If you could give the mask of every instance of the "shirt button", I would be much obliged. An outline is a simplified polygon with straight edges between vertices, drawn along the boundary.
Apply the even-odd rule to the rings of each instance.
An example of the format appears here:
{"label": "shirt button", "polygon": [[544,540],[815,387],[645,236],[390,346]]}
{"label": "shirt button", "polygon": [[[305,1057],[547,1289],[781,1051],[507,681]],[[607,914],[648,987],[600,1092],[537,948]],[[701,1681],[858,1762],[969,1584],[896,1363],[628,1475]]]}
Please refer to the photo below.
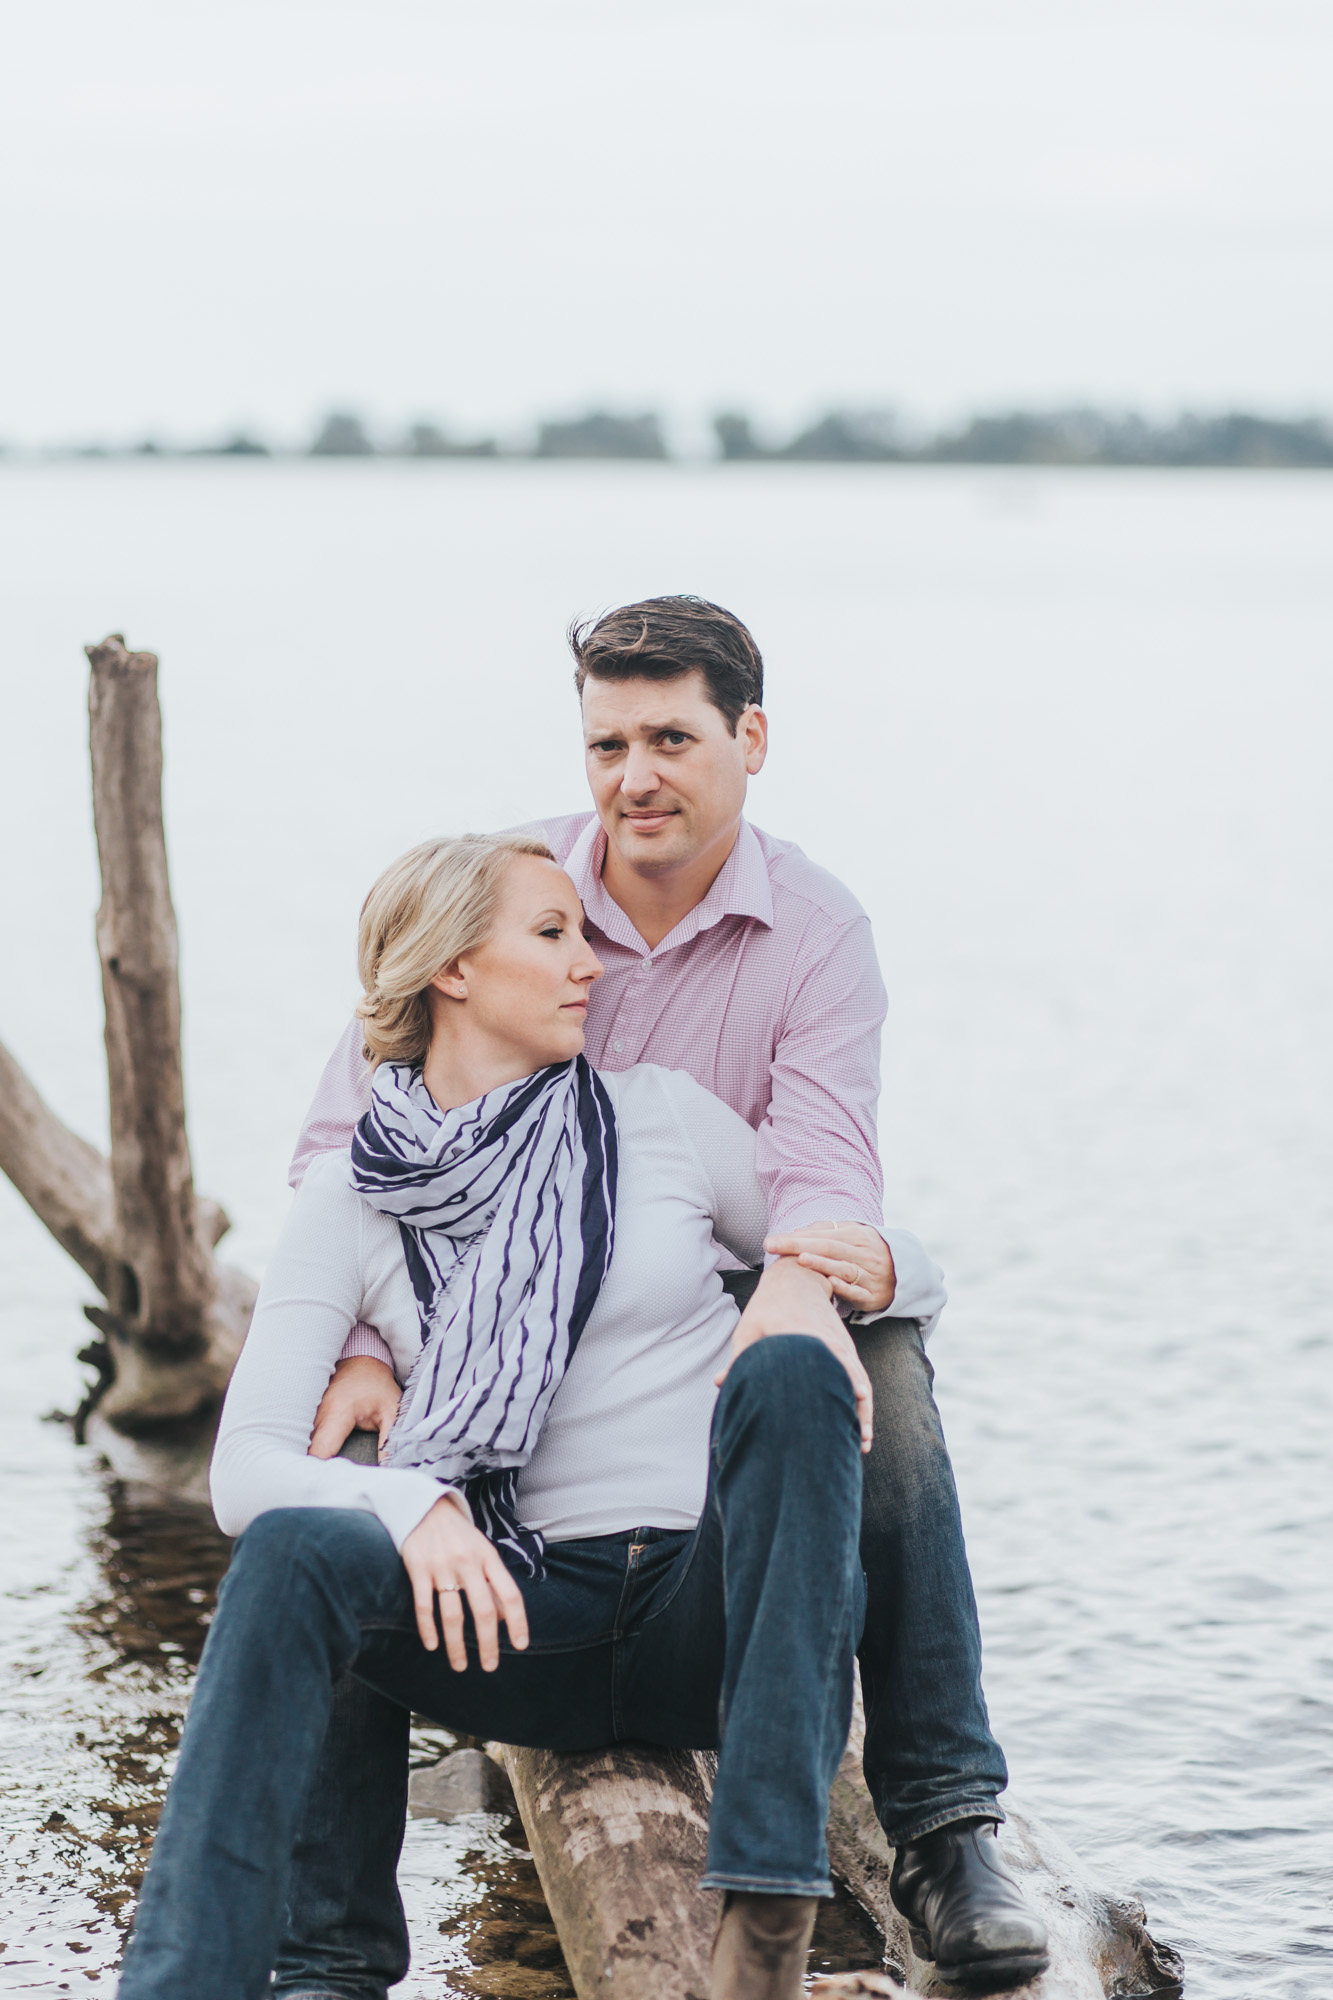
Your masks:
{"label": "shirt button", "polygon": [[622,1053],[624,1049],[624,1043],[622,1039],[617,1038],[612,1045],[616,1053]]}

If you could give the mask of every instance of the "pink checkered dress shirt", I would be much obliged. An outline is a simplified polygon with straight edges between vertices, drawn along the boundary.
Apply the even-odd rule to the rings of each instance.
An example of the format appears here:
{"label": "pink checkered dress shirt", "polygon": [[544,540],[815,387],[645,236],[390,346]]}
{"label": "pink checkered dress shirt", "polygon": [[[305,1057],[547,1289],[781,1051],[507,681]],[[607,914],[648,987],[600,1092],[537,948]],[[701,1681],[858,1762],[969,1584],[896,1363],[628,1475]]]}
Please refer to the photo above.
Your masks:
{"label": "pink checkered dress shirt", "polygon": [[[793,1229],[825,1217],[882,1227],[882,1177],[876,1146],[880,1032],[887,1008],[868,918],[846,888],[789,842],[780,841],[743,821],[733,851],[703,900],[651,951],[601,882],[607,839],[594,813],[582,813],[534,827],[570,873],[583,903],[590,940],[606,970],[591,990],[585,1051],[594,1066],[614,1072],[644,1062],[685,1071],[742,1115],[757,1133],[757,1168],[773,1229]],[[360,1024],[353,1020],[322,1075],[289,1172],[295,1187],[316,1153],[346,1146],[369,1101],[370,1072],[363,1058]],[[379,1351],[356,1331],[343,1353]],[[932,1321],[944,1299],[937,1289],[925,1316]]]}

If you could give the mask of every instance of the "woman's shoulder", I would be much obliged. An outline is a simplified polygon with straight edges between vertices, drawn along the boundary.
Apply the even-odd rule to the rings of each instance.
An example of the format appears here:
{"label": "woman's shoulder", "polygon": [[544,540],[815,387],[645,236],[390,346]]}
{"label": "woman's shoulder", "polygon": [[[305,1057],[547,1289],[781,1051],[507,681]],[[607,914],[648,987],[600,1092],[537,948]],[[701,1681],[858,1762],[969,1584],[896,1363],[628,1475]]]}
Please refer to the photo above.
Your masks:
{"label": "woman's shoulder", "polygon": [[298,1198],[303,1204],[330,1208],[359,1202],[360,1198],[350,1182],[350,1149],[345,1147],[319,1153],[311,1161],[298,1188]]}
{"label": "woman's shoulder", "polygon": [[293,1212],[303,1214],[308,1221],[335,1223],[340,1226],[363,1222],[373,1228],[375,1222],[386,1219],[352,1185],[350,1175],[350,1148],[340,1148],[318,1154],[311,1162],[298,1189]]}
{"label": "woman's shoulder", "polygon": [[700,1122],[708,1129],[734,1130],[736,1139],[753,1143],[753,1131],[742,1117],[688,1072],[643,1062],[620,1072],[598,1072],[610,1095],[621,1125],[661,1123],[664,1118],[697,1135]]}

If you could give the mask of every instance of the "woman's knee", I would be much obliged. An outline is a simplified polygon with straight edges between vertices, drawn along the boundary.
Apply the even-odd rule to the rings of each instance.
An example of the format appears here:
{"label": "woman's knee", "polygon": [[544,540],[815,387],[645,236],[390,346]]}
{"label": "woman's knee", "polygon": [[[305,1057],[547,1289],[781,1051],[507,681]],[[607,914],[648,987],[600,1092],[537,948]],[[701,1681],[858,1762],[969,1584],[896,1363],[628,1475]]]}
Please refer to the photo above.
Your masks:
{"label": "woman's knee", "polygon": [[807,1437],[822,1411],[840,1426],[844,1420],[856,1425],[856,1405],[850,1379],[842,1362],[823,1341],[811,1335],[770,1335],[745,1349],[732,1365],[723,1388],[723,1396],[765,1422]]}
{"label": "woman's knee", "polygon": [[300,1590],[303,1581],[317,1580],[327,1586],[345,1575],[365,1575],[374,1569],[377,1556],[399,1562],[387,1533],[375,1517],[358,1510],[318,1508],[277,1508],[259,1515],[238,1539],[227,1581],[242,1579],[265,1594]]}

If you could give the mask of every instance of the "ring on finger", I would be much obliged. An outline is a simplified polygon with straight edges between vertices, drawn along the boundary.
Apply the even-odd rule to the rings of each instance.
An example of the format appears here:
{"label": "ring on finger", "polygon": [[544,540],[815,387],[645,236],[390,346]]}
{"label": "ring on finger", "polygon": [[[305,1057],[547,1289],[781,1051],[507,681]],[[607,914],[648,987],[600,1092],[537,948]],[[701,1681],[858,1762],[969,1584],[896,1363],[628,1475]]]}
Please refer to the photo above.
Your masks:
{"label": "ring on finger", "polygon": [[443,1586],[439,1587],[438,1594],[442,1596],[451,1594],[462,1595],[461,1587],[457,1586]]}

